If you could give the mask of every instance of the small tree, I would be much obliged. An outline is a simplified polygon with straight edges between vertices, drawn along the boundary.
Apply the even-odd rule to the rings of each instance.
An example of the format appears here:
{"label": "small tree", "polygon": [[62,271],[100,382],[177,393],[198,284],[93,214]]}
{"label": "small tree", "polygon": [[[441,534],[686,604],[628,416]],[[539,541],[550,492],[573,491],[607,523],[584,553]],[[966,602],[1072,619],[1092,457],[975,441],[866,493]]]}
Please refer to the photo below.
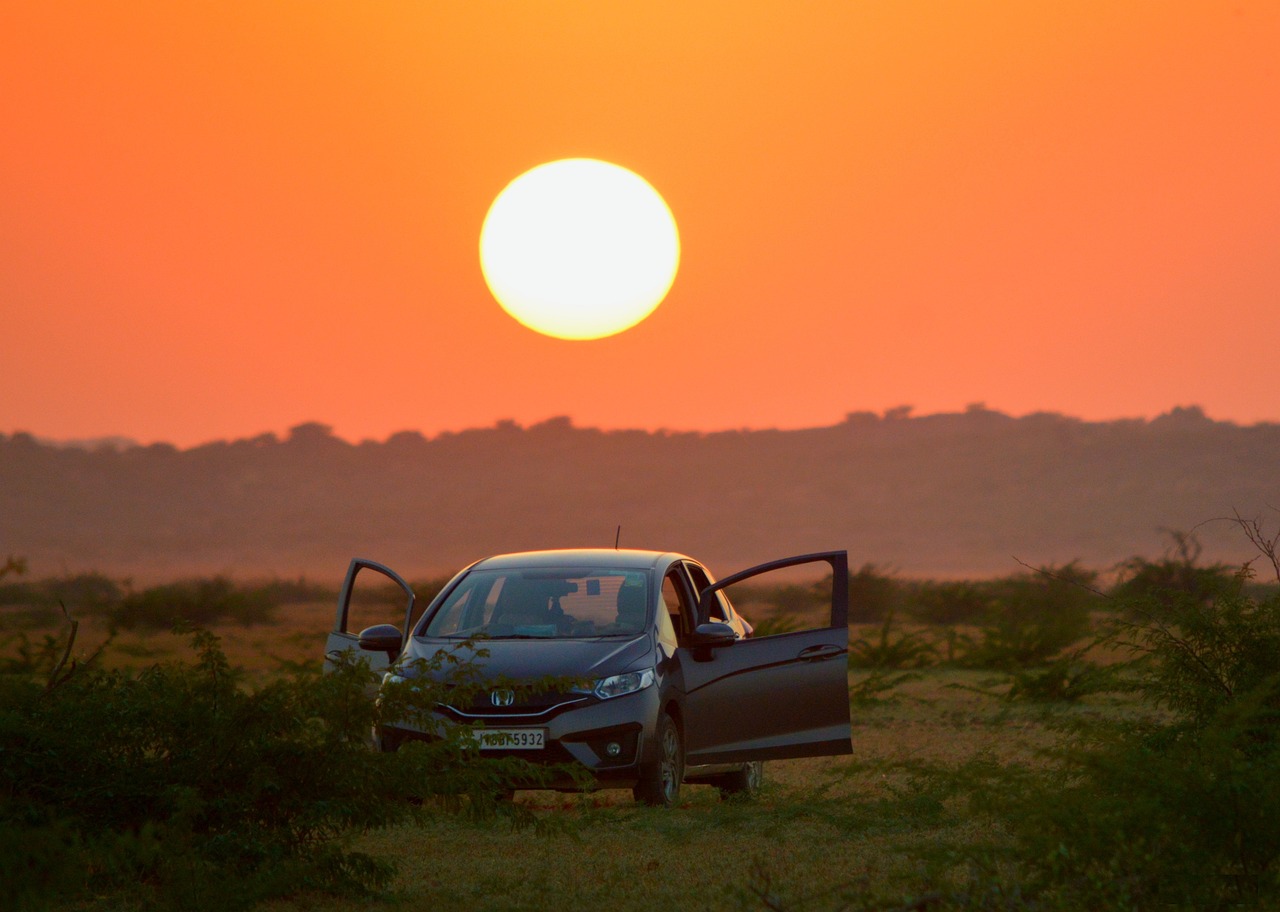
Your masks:
{"label": "small tree", "polygon": [[[1019,841],[1018,854],[1037,876],[1037,890],[1053,907],[1180,908],[1272,907],[1280,897],[1280,638],[1280,592],[1257,598],[1245,588],[1252,571],[1247,567],[1210,591],[1181,584],[1198,576],[1169,576],[1170,587],[1126,596],[1115,639],[1135,652],[1128,669],[1132,688],[1159,712],[1110,726],[1097,721],[1083,730],[1083,746],[1059,755],[1062,765],[1046,776],[1008,778],[1001,791],[985,791],[981,799],[1001,806]],[[1243,528],[1280,577],[1277,536],[1266,537],[1256,525]],[[1184,552],[1178,562],[1185,569],[1190,552]]]}
{"label": "small tree", "polygon": [[1203,567],[1198,563],[1204,549],[1195,535],[1174,530],[1169,532],[1170,542],[1163,559],[1152,561],[1136,556],[1120,564],[1118,580],[1111,593],[1123,602],[1129,603],[1154,598],[1168,605],[1188,600],[1205,603],[1235,585],[1235,574],[1232,568],[1219,563]]}

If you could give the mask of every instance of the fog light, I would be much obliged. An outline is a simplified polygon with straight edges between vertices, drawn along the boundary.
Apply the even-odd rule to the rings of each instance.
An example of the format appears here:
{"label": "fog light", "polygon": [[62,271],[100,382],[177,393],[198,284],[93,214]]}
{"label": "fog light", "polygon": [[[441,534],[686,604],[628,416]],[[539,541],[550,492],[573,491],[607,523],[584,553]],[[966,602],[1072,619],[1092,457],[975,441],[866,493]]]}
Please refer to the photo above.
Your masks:
{"label": "fog light", "polygon": [[613,758],[619,757],[622,751],[622,747],[620,743],[615,741],[607,743],[605,751],[608,757]]}

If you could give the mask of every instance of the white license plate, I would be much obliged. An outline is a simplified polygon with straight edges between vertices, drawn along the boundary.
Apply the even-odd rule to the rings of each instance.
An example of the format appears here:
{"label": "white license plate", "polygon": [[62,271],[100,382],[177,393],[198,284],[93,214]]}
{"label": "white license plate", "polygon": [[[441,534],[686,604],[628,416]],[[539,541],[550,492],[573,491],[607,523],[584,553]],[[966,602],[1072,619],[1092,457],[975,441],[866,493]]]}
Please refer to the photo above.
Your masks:
{"label": "white license plate", "polygon": [[473,729],[473,737],[480,749],[537,750],[545,747],[546,730],[541,728],[491,729]]}

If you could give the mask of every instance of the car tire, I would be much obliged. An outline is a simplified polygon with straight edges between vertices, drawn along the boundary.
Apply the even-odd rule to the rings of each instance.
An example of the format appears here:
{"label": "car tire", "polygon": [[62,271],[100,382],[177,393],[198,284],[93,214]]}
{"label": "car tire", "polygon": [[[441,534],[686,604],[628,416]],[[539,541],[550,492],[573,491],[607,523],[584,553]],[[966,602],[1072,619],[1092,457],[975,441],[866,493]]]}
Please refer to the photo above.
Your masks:
{"label": "car tire", "polygon": [[751,761],[743,764],[741,768],[717,778],[714,784],[719,790],[721,798],[739,797],[750,798],[755,796],[763,783],[764,771],[764,765],[762,761]]}
{"label": "car tire", "polygon": [[677,803],[684,772],[684,750],[679,728],[669,714],[663,713],[659,717],[655,732],[660,754],[659,760],[651,767],[642,770],[641,778],[632,791],[635,800],[650,806],[669,808]]}

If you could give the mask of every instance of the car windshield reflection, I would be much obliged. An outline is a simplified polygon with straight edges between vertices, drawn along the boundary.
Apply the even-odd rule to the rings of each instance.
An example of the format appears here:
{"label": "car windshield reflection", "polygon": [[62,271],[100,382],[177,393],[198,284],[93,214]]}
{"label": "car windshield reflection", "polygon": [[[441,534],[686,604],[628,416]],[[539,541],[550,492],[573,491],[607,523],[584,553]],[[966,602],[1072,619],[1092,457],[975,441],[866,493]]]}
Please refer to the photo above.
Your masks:
{"label": "car windshield reflection", "polygon": [[575,569],[476,570],[466,576],[448,595],[418,635],[437,638],[530,639],[574,639],[635,636],[643,631],[650,598],[648,574],[642,570],[605,568]]}

